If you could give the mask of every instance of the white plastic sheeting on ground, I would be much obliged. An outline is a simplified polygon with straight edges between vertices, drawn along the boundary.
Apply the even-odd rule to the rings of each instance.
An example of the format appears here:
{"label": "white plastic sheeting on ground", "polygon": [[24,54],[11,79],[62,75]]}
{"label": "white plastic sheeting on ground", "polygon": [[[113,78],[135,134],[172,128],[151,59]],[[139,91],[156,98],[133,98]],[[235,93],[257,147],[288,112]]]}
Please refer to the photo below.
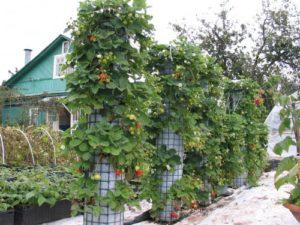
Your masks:
{"label": "white plastic sheeting on ground", "polygon": [[288,196],[286,192],[291,187],[286,187],[278,192],[273,185],[274,171],[263,175],[260,181],[260,186],[244,190],[224,199],[222,204],[226,204],[226,200],[229,200],[226,205],[217,205],[213,211],[209,212],[208,216],[203,215],[200,211],[197,219],[197,214],[191,216],[177,225],[191,225],[195,224],[200,225],[299,225],[290,212],[278,202],[281,199]]}

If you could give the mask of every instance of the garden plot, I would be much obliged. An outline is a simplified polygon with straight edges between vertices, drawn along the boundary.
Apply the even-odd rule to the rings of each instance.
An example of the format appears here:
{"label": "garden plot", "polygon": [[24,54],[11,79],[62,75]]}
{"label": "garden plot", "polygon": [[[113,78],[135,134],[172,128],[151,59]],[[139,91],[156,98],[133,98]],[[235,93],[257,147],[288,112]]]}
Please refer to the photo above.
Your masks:
{"label": "garden plot", "polygon": [[[287,192],[290,187],[285,187],[277,191],[273,184],[274,172],[269,172],[262,176],[258,187],[247,189],[244,187],[237,189],[233,195],[222,199],[218,202],[210,206],[204,210],[197,210],[188,217],[175,224],[180,225],[187,225],[191,224],[204,225],[262,225],[299,225],[287,208],[284,208],[278,201],[282,198],[287,197]],[[76,217],[51,223],[43,224],[46,225],[82,225],[82,217]],[[140,212],[127,211],[125,213],[126,217],[134,216]],[[150,222],[141,222],[136,225],[156,225],[156,223]],[[143,203],[143,210],[149,209],[151,205]]]}

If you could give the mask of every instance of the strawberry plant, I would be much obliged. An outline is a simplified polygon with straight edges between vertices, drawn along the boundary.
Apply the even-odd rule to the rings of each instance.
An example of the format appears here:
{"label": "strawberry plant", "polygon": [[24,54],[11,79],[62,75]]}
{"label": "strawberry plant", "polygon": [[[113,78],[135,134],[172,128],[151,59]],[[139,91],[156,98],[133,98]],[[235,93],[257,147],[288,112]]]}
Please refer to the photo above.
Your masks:
{"label": "strawberry plant", "polygon": [[228,103],[235,101],[236,102],[233,107],[228,107],[229,113],[235,113],[241,115],[244,120],[245,127],[244,132],[245,135],[244,140],[245,144],[244,145],[245,151],[243,151],[244,156],[245,170],[248,175],[248,180],[250,184],[254,185],[258,179],[266,165],[266,158],[267,150],[266,152],[267,138],[267,129],[263,122],[266,109],[263,104],[263,91],[256,82],[247,79],[236,82],[232,82],[230,81],[226,83],[225,95]]}
{"label": "strawberry plant", "polygon": [[[183,138],[185,146],[187,150],[186,155],[193,147],[203,146],[202,131],[202,126],[197,123],[203,119],[205,105],[215,102],[220,98],[220,92],[216,91],[221,79],[221,69],[214,63],[213,59],[203,56],[198,46],[189,43],[183,39],[173,43],[170,47],[163,45],[157,45],[152,47],[150,51],[151,60],[147,68],[155,78],[162,101],[158,101],[151,105],[151,111],[150,115],[153,123],[150,129],[154,137],[163,132],[167,128],[178,135]],[[159,188],[164,187],[163,179],[165,174],[170,174],[174,173],[178,176],[182,160],[174,149],[168,149],[163,145],[157,147],[156,151],[151,158],[151,174],[144,180],[143,187],[143,196],[147,196],[153,201],[152,214],[155,218],[171,221],[178,220],[181,203],[178,208],[176,202],[182,200],[189,206],[198,198],[197,191],[202,181],[191,171],[188,176],[184,176],[176,181],[165,193],[156,192]],[[167,215],[168,211],[164,207],[169,207],[170,203],[173,210]]]}
{"label": "strawberry plant", "polygon": [[25,168],[11,167],[2,167],[0,173],[0,211],[13,208],[18,205],[39,205],[48,204],[53,206],[57,202],[66,199],[71,200],[72,187],[71,183],[76,179],[70,172],[69,170],[62,167],[53,168],[41,167]]}
{"label": "strawberry plant", "polygon": [[[135,166],[143,167],[152,148],[147,142],[147,133],[144,128],[151,122],[148,117],[148,109],[151,102],[155,100],[155,88],[152,84],[153,79],[148,76],[144,68],[148,58],[148,48],[152,41],[151,34],[153,27],[149,22],[151,18],[146,12],[146,0],[88,0],[81,3],[78,12],[78,18],[69,25],[72,32],[73,40],[72,53],[68,56],[67,66],[77,67],[73,74],[66,75],[67,85],[70,94],[66,102],[71,109],[81,110],[81,118],[77,129],[72,133],[65,133],[66,146],[68,150],[76,153],[80,160],[76,165],[82,175],[76,191],[80,197],[86,199],[86,206],[95,213],[99,214],[101,209],[100,202],[106,202],[111,209],[122,212],[124,203],[134,204],[135,195],[128,183],[136,174]],[[99,195],[99,184],[105,178],[95,179],[95,162],[98,158],[102,164],[107,158],[114,169],[113,176],[118,180],[107,194]],[[94,122],[92,127],[89,123],[91,116],[96,113],[101,119]],[[141,176],[143,172],[139,171],[137,175]]]}

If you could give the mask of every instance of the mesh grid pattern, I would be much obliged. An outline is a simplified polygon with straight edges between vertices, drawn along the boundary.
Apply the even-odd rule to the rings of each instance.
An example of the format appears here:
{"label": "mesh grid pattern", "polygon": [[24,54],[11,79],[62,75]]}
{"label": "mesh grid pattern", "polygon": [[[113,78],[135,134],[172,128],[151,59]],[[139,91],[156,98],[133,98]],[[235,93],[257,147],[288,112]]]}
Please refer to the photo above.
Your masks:
{"label": "mesh grid pattern", "polygon": [[[247,180],[248,176],[246,172],[242,174],[235,178],[233,182],[233,187],[238,188],[243,186],[247,184]],[[241,149],[242,153],[243,152],[247,151],[246,147],[244,145]]]}
{"label": "mesh grid pattern", "polygon": [[[166,146],[168,150],[169,149],[175,149],[180,157],[181,158],[181,162],[183,161],[184,153],[183,139],[179,136],[169,129],[164,129],[158,137],[156,141],[156,143],[157,147],[164,146]],[[169,171],[165,171],[162,175],[162,183],[159,188],[159,191],[162,199],[166,199],[166,197],[168,193],[168,191],[175,181],[181,179],[183,171],[183,163],[179,164],[181,165],[176,165],[173,173]],[[159,220],[164,221],[171,222],[177,220],[177,218],[172,218],[171,215],[172,212],[176,211],[174,206],[175,202],[167,202],[164,208],[159,214]]]}
{"label": "mesh grid pattern", "polygon": [[210,205],[212,204],[211,191],[211,185],[207,179],[204,180],[204,185],[203,190],[200,190],[200,194],[205,196],[205,198],[200,201],[200,205],[205,207]]}
{"label": "mesh grid pattern", "polygon": [[100,110],[94,110],[88,117],[88,123],[90,128],[91,126],[95,125],[95,123],[100,121],[102,117],[101,113],[100,115]]}
{"label": "mesh grid pattern", "polygon": [[234,187],[237,188],[241,187],[247,184],[247,173],[244,173],[234,179],[233,184]]}
{"label": "mesh grid pattern", "polygon": [[[95,166],[94,173],[100,174],[101,178],[98,182],[98,190],[99,190],[98,194],[101,196],[106,196],[109,190],[114,191],[116,182],[124,179],[124,175],[117,176],[113,167],[109,162],[107,158],[100,159],[99,157],[94,157],[94,164]],[[112,210],[108,205],[101,205],[101,214],[98,216],[93,215],[93,213],[87,210],[84,215],[84,225],[122,225],[124,222],[124,212],[116,212]]]}
{"label": "mesh grid pattern", "polygon": [[[124,180],[124,175],[116,176],[114,167],[109,163],[108,158],[100,158],[99,156],[95,156],[93,160],[94,166],[94,170],[92,173],[100,174],[101,178],[98,182],[98,194],[101,196],[106,196],[109,190],[114,191],[116,182],[119,181]],[[101,211],[100,215],[94,215],[91,211],[87,209],[84,214],[84,225],[124,225],[124,212],[116,212],[111,209],[108,205],[104,204],[101,207]],[[99,110],[95,110],[89,117],[89,126],[93,126],[96,122],[100,121],[102,117]],[[115,121],[113,124],[117,125],[119,123]]]}

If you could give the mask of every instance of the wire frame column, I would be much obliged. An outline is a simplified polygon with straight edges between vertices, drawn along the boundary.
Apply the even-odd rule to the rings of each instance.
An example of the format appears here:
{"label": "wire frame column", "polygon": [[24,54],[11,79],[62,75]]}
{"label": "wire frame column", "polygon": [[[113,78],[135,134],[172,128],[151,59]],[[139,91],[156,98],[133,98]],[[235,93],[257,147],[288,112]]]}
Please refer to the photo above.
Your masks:
{"label": "wire frame column", "polygon": [[156,141],[156,144],[158,148],[165,145],[167,149],[175,149],[180,157],[181,159],[181,164],[175,166],[174,172],[169,171],[165,171],[162,175],[162,183],[159,188],[159,192],[161,196],[161,198],[165,200],[165,206],[163,210],[159,214],[159,221],[172,222],[178,220],[177,216],[174,216],[174,212],[180,211],[180,207],[177,206],[178,202],[172,201],[167,201],[168,192],[173,184],[178,180],[182,178],[183,170],[183,164],[184,150],[183,139],[179,135],[175,134],[172,130],[168,129],[164,129],[159,135]]}
{"label": "wire frame column", "polygon": [[[230,102],[229,100],[230,106],[230,108],[233,112],[238,107],[239,103],[243,97],[243,93],[242,90],[236,90],[231,93],[230,94]],[[242,174],[236,177],[233,181],[233,185],[231,185],[235,188],[238,188],[243,186],[247,184],[247,180],[248,176],[247,173],[242,173]],[[243,147],[242,146],[241,151],[246,151],[245,147]]]}
{"label": "wire frame column", "polygon": [[[98,192],[99,196],[106,196],[109,191],[115,191],[116,182],[119,181],[124,180],[124,175],[116,176],[114,167],[110,163],[108,157],[94,156],[93,161],[94,164],[93,171],[90,171],[91,174],[99,174],[101,177],[97,184],[98,188]],[[87,208],[85,209],[84,218],[84,225],[124,225],[124,212],[118,212],[114,211],[106,204],[101,204],[100,206],[101,210],[100,215],[94,215],[92,211]],[[88,120],[89,124],[89,127],[93,126],[96,122],[100,121],[102,117],[100,111],[96,110],[89,116]],[[116,125],[119,123],[115,122],[113,123]]]}
{"label": "wire frame column", "polygon": [[243,187],[241,186],[247,185],[247,173],[244,173],[240,175],[234,179],[233,183],[233,187],[236,188]]}
{"label": "wire frame column", "polygon": [[[248,174],[245,172],[236,177],[233,181],[233,187],[236,188],[243,187],[241,186],[247,185],[248,178]],[[247,148],[243,147],[242,146],[241,150],[243,153],[247,150],[245,149]]]}

